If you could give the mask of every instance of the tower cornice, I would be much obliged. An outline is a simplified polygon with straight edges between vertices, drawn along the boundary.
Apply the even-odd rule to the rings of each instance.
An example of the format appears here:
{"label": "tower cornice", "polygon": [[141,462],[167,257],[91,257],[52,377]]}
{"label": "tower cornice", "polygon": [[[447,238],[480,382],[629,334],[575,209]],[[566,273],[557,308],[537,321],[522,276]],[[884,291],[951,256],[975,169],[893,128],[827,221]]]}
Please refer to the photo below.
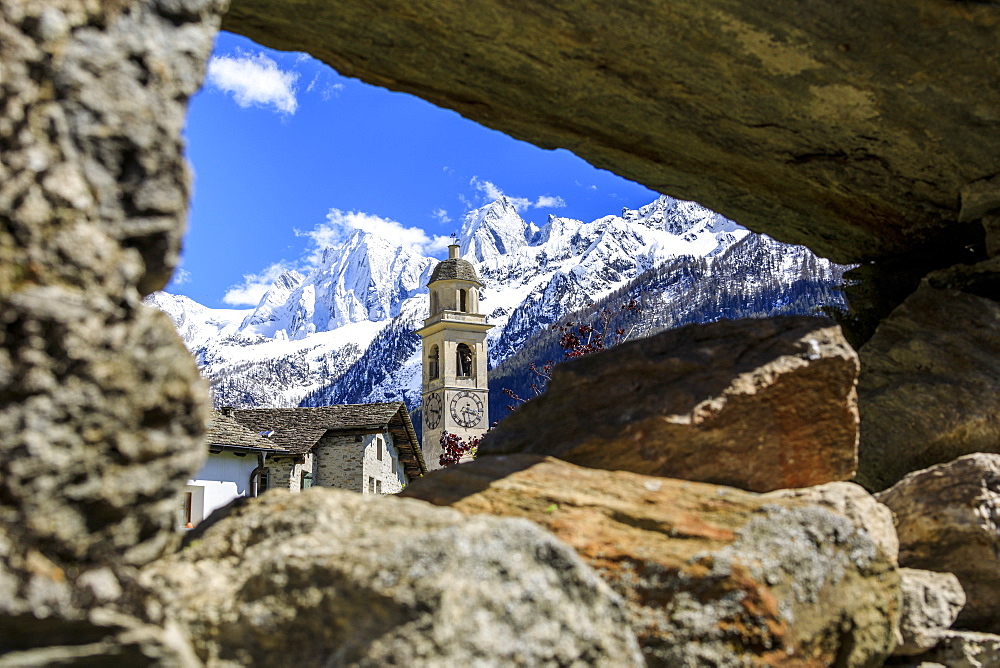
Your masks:
{"label": "tower cornice", "polygon": [[486,332],[496,326],[486,323],[486,315],[468,313],[456,311],[442,311],[424,320],[424,326],[415,332],[423,338],[447,328],[452,330],[461,331]]}

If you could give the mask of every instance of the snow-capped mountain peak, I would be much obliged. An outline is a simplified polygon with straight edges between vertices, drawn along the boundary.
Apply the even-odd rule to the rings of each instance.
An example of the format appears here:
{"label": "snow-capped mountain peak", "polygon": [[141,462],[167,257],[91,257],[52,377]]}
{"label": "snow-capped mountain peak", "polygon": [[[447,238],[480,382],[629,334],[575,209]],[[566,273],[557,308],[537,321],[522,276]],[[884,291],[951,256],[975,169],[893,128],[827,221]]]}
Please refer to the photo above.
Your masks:
{"label": "snow-capped mountain peak", "polygon": [[358,229],[339,246],[324,249],[316,266],[305,276],[287,271],[271,289],[251,316],[244,321],[241,332],[291,340],[301,339],[317,332],[329,331],[357,321],[382,322],[398,315],[403,301],[424,289],[435,261],[392,241]]}
{"label": "snow-capped mountain peak", "polygon": [[[695,203],[662,196],[647,205],[587,222],[551,214],[541,227],[524,220],[506,196],[466,214],[459,237],[460,255],[472,263],[484,285],[479,301],[493,328],[489,333],[490,367],[495,367],[545,331],[548,325],[586,306],[609,298],[646,276],[656,283],[672,325],[684,322],[677,314],[694,311],[677,300],[702,288],[722,305],[732,302],[748,312],[766,311],[765,299],[777,304],[780,288],[814,275],[825,286],[840,278],[836,268],[803,249],[773,242],[755,243],[748,230]],[[283,272],[252,311],[216,311],[177,296],[151,296],[150,303],[169,313],[215,387],[217,403],[246,406],[349,403],[403,399],[413,408],[420,398],[420,340],[415,334],[427,314],[426,284],[437,261],[391,240],[357,229],[338,246],[325,249],[309,272]]]}
{"label": "snow-capped mountain peak", "polygon": [[506,196],[502,196],[495,201],[466,214],[460,233],[460,256],[474,262],[481,262],[493,257],[512,254],[522,247],[528,244],[531,234],[528,223],[522,219],[513,203]]}

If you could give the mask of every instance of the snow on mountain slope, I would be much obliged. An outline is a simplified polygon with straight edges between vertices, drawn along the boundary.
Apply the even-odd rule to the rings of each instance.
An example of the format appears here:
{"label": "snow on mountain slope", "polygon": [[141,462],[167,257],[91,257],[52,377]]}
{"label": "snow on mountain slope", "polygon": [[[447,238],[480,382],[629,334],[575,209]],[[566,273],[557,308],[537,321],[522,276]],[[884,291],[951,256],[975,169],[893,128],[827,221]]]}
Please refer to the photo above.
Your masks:
{"label": "snow on mountain slope", "polygon": [[388,240],[357,230],[341,247],[325,249],[317,267],[305,277],[293,271],[282,274],[241,327],[241,332],[281,339],[302,339],[318,332],[331,331],[350,323],[387,321],[398,314],[403,301],[423,290],[435,262],[432,258],[423,257]]}
{"label": "snow on mountain slope", "polygon": [[226,309],[210,309],[182,295],[175,295],[163,292],[158,292],[150,295],[144,300],[146,304],[165,312],[170,318],[188,349],[194,352],[212,341],[233,335],[239,328],[239,323],[247,316],[248,310]]}
{"label": "snow on mountain slope", "polygon": [[[161,294],[149,298],[150,303],[169,313],[212,384],[218,405],[256,406],[317,405],[401,399],[414,408],[420,401],[420,342],[416,332],[427,314],[426,283],[437,260],[419,255],[392,241],[358,230],[339,247],[325,249],[316,265],[308,273],[287,272],[279,277],[252,311],[211,310],[182,297]],[[830,263],[816,258],[805,249],[773,242],[740,243],[758,238],[735,223],[699,205],[662,196],[650,204],[588,222],[551,215],[541,227],[525,221],[506,197],[466,214],[458,241],[462,256],[473,263],[484,285],[479,304],[494,328],[488,338],[491,368],[519,351],[531,337],[572,312],[612,295],[640,276],[661,268],[686,266],[687,258],[709,268],[713,262],[728,271],[746,264],[750,270],[733,277],[741,291],[778,285],[765,276],[775,272],[838,274]]]}

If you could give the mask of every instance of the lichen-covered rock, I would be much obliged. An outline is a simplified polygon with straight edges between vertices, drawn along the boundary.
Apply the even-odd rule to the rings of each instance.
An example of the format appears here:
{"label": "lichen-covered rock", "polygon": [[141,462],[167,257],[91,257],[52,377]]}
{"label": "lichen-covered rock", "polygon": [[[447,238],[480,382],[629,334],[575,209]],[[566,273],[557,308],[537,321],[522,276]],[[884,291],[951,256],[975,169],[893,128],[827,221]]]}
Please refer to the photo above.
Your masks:
{"label": "lichen-covered rock", "polygon": [[120,565],[59,565],[34,547],[25,547],[0,524],[0,666],[121,665],[135,666],[158,665],[195,666],[200,664],[183,630],[163,615],[162,607],[149,592],[136,583],[136,568]]}
{"label": "lichen-covered rock", "polygon": [[[0,552],[0,638],[29,653],[41,645],[59,645],[45,656],[91,652],[90,660],[124,656],[122,633],[157,635],[142,592],[131,586],[128,569],[156,558],[174,538],[173,521],[178,491],[205,458],[203,436],[207,396],[194,364],[165,316],[141,305],[140,295],[163,286],[176,262],[190,187],[180,139],[188,97],[197,89],[217,31],[223,0],[50,0],[6,0],[0,4],[0,526],[4,547]],[[120,593],[101,603],[91,599],[94,582],[103,591]]]}
{"label": "lichen-covered rock", "polygon": [[934,647],[955,621],[966,601],[965,594],[959,581],[953,574],[906,568],[900,569],[903,606],[900,624],[901,640],[894,651],[894,655],[918,655]]}
{"label": "lichen-covered rock", "polygon": [[857,419],[855,384],[858,367],[857,357],[833,322],[824,318],[797,316],[689,325],[556,366],[545,394],[524,404],[485,436],[478,450],[482,454],[529,453],[551,455],[580,465],[728,485],[756,491],[809,486],[852,478],[856,467]]}
{"label": "lichen-covered rock", "polygon": [[981,265],[932,275],[879,325],[874,336],[860,350],[862,369],[858,387],[861,424],[857,481],[872,491],[884,490],[908,473],[975,452],[1000,452],[1000,339],[997,335],[1000,324],[1000,257]]}
{"label": "lichen-covered rock", "polygon": [[543,525],[572,547],[623,596],[649,666],[872,666],[888,656],[894,645],[901,604],[898,570],[864,530],[830,508],[791,498],[775,498],[726,487],[579,467],[555,459],[526,455],[490,457],[433,473],[411,483],[402,494],[453,507],[465,513],[525,517]]}
{"label": "lichen-covered rock", "polygon": [[895,512],[900,546],[900,564],[905,567],[953,573],[958,579],[968,599],[955,624],[961,628],[994,633],[1000,632],[1000,454],[971,454],[953,461],[909,474],[894,486],[875,497]]}
{"label": "lichen-covered rock", "polygon": [[160,593],[168,609],[189,631],[200,658],[213,665],[404,666],[483,665],[642,665],[641,656],[621,601],[571,550],[535,525],[523,520],[466,516],[414,500],[360,495],[344,491],[314,487],[298,495],[275,490],[249,502],[233,505],[197,528],[186,548],[145,568],[142,581]]}
{"label": "lichen-covered rock", "polygon": [[873,496],[857,484],[846,482],[836,482],[812,487],[780,490],[768,493],[763,498],[786,498],[827,507],[851,520],[856,527],[867,532],[869,536],[891,563],[898,564],[899,543],[895,528],[895,520],[890,509],[877,501]]}

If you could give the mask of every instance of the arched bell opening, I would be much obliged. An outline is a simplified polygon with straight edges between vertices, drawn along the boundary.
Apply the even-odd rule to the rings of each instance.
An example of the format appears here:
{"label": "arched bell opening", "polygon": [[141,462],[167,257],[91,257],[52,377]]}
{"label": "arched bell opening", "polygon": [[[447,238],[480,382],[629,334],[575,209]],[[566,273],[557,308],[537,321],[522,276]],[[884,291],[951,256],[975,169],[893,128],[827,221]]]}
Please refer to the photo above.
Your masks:
{"label": "arched bell opening", "polygon": [[440,355],[438,345],[433,345],[430,350],[428,356],[428,380],[433,380],[439,378],[440,374]]}
{"label": "arched bell opening", "polygon": [[466,344],[463,343],[458,345],[456,352],[457,377],[470,378],[474,376],[475,366],[475,360],[473,350]]}

